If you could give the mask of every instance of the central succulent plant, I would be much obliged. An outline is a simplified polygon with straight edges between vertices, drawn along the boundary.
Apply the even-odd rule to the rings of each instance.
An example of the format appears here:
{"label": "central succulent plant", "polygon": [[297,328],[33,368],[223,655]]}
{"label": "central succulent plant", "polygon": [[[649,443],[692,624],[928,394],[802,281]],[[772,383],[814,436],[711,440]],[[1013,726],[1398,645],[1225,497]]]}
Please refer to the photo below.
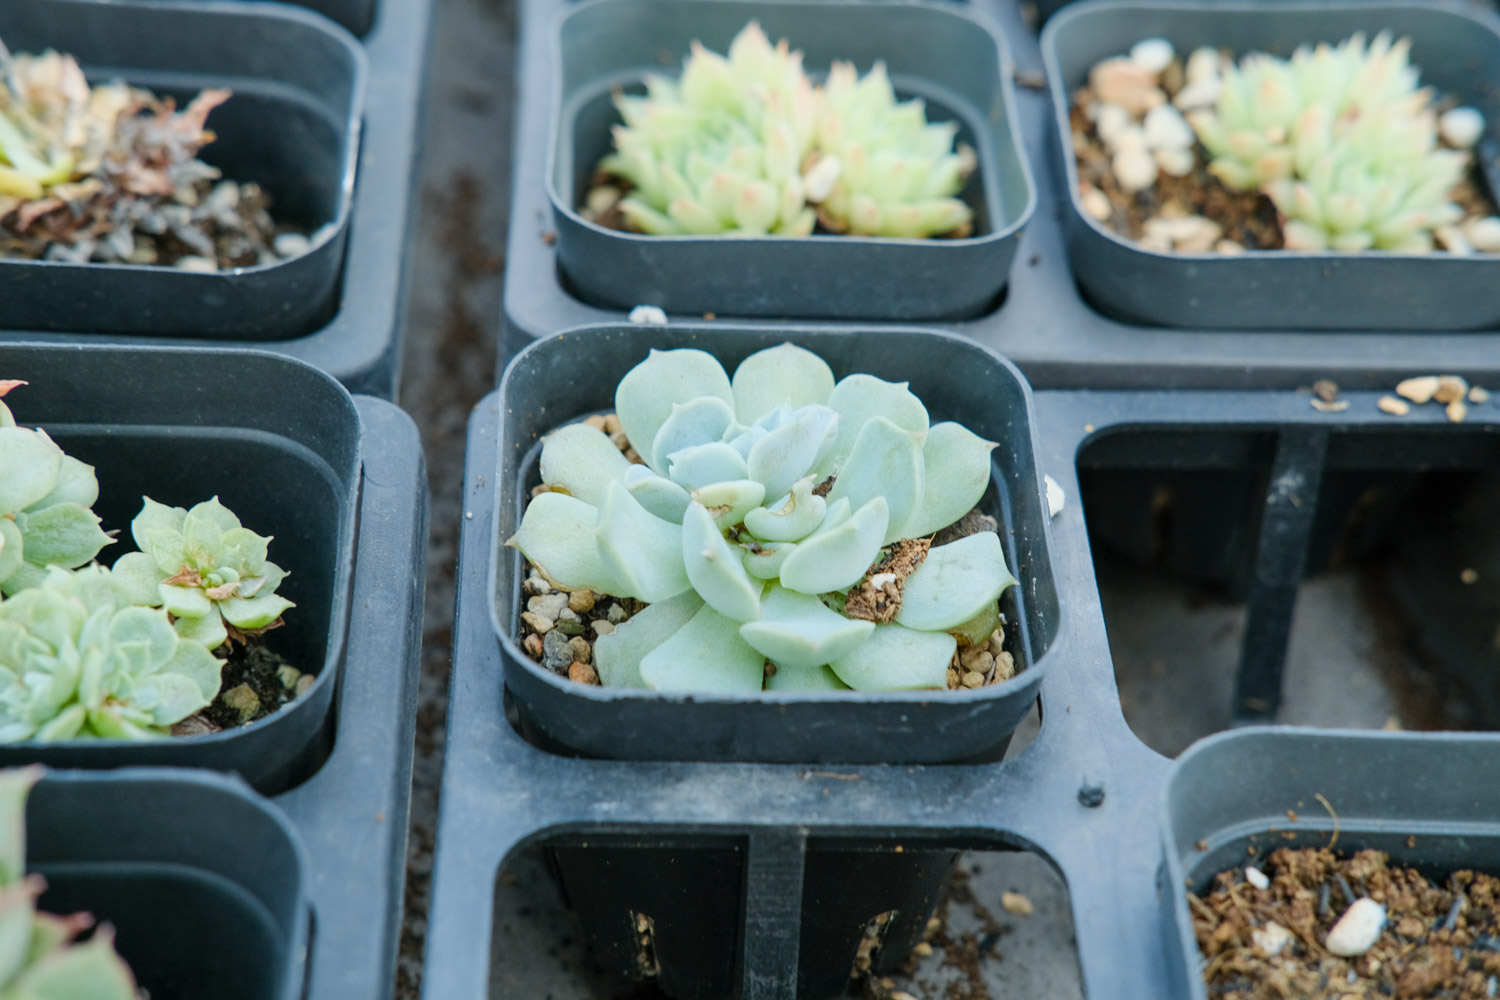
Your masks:
{"label": "central succulent plant", "polygon": [[649,75],[644,96],[615,95],[624,124],[613,129],[615,151],[599,164],[602,172],[627,181],[633,188],[618,206],[632,227],[649,234],[809,235],[820,216],[831,231],[890,237],[927,237],[966,231],[972,214],[955,196],[976,164],[971,149],[953,150],[956,124],[927,124],[921,100],[898,103],[882,63],[860,80],[850,63],[834,63],[826,87],[815,87],[802,69],[802,53],[790,51],[785,39],[774,46],[753,21],[732,40],[727,59],[695,43],[679,80]]}
{"label": "central succulent plant", "polygon": [[786,344],[747,357],[730,379],[714,357],[698,350],[654,351],[619,382],[614,403],[625,433],[645,462],[631,464],[605,434],[583,423],[564,426],[544,439],[540,473],[549,490],[530,501],[517,534],[509,540],[554,586],[636,598],[649,605],[595,644],[595,663],[605,685],[680,691],[943,688],[959,635],[978,643],[997,625],[997,596],[1013,582],[997,533],[981,532],[929,549],[931,535],[972,511],[989,485],[991,444],[953,422],[930,424],[926,408],[904,385],[857,373],[836,382],[826,362],[809,351]]}
{"label": "central succulent plant", "polygon": [[40,767],[0,771],[0,996],[12,1000],[136,1000],[138,995],[131,971],[114,949],[112,928],[104,926],[97,929],[81,944],[76,939],[94,923],[86,913],[60,917],[36,911],[35,905],[46,883],[39,875],[25,875],[25,805],[30,790],[40,776]]}
{"label": "central succulent plant", "polygon": [[1254,52],[1225,74],[1218,105],[1188,115],[1200,140],[1214,157],[1210,170],[1231,188],[1266,192],[1282,216],[1286,246],[1291,249],[1427,251],[1433,248],[1432,230],[1459,220],[1463,212],[1448,200],[1467,164],[1467,154],[1439,148],[1431,92],[1417,87],[1418,73],[1408,62],[1409,41],[1381,33],[1370,43],[1359,33],[1335,47],[1325,44],[1297,49],[1289,61]]}
{"label": "central succulent plant", "polygon": [[73,571],[53,568],[42,582],[0,603],[0,743],[98,738],[142,740],[167,735],[173,724],[208,706],[220,690],[222,664],[202,644],[179,636],[163,610],[136,606],[125,586],[100,566]]}
{"label": "central succulent plant", "polygon": [[[99,494],[93,468],[65,454],[43,431],[18,427],[9,408],[0,401],[0,592],[10,595],[41,582],[49,565],[71,568],[89,563],[111,539],[99,528],[99,520],[90,509]],[[0,379],[0,397],[25,382]]]}

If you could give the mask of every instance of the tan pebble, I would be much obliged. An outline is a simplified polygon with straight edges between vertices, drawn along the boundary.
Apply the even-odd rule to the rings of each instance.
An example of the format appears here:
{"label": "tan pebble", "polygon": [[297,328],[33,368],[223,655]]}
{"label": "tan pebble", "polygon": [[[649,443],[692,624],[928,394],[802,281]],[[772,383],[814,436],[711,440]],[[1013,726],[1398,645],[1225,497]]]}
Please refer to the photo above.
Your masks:
{"label": "tan pebble", "polygon": [[605,416],[596,414],[586,418],[584,422],[586,425],[603,432],[605,428]]}
{"label": "tan pebble", "polygon": [[1479,574],[1474,568],[1464,568],[1460,574],[1460,581],[1466,585],[1472,585],[1478,582],[1479,578]]}
{"label": "tan pebble", "polygon": [[1010,913],[1022,916],[1027,916],[1033,914],[1033,906],[1030,900],[1023,894],[1011,892],[1004,892],[1001,898],[1002,907]]}
{"label": "tan pebble", "polygon": [[1395,396],[1387,395],[1381,397],[1377,402],[1378,409],[1392,415],[1403,416],[1409,413],[1410,405]]}
{"label": "tan pebble", "polygon": [[592,590],[586,589],[581,589],[570,592],[567,603],[570,609],[577,613],[583,613],[593,609],[595,602],[595,596]]}
{"label": "tan pebble", "polygon": [[988,648],[992,656],[998,659],[1000,655],[1004,652],[1004,636],[1002,630],[997,630],[996,634],[992,634],[988,642]]}
{"label": "tan pebble", "polygon": [[947,671],[947,675],[946,682],[948,689],[952,690],[960,687],[960,677],[958,671],[954,668],[950,667]]}
{"label": "tan pebble", "polygon": [[964,674],[961,680],[961,685],[965,688],[972,689],[980,687],[984,685],[985,679],[984,675],[980,673],[971,671]]}
{"label": "tan pebble", "polygon": [[628,461],[634,464],[644,464],[644,463],[637,451],[633,447],[626,449],[624,454]]}
{"label": "tan pebble", "polygon": [[617,625],[625,621],[628,615],[623,606],[616,602],[609,605],[606,614],[609,622]]}
{"label": "tan pebble", "polygon": [[622,431],[623,427],[618,415],[614,413],[603,415],[603,430],[608,434],[612,434]]}
{"label": "tan pebble", "polygon": [[1141,248],[1148,251],[1160,253],[1168,253],[1173,249],[1171,240],[1159,233],[1143,233],[1142,237],[1137,242]]}
{"label": "tan pebble", "polygon": [[614,431],[609,434],[609,438],[615,446],[623,451],[628,445],[628,440],[623,431]]}
{"label": "tan pebble", "polygon": [[586,198],[586,205],[587,209],[597,215],[602,215],[610,209],[621,199],[621,190],[611,185],[602,185],[589,191]]}
{"label": "tan pebble", "polygon": [[606,620],[601,619],[592,622],[591,627],[597,636],[601,637],[612,633],[615,629],[615,625]]}
{"label": "tan pebble", "polygon": [[576,683],[591,685],[599,685],[599,678],[593,667],[581,662],[573,662],[568,669],[568,676],[570,680]]}
{"label": "tan pebble", "polygon": [[1153,155],[1161,172],[1173,177],[1183,177],[1192,173],[1196,165],[1196,161],[1192,149],[1156,149]]}
{"label": "tan pebble", "polygon": [[1489,391],[1479,386],[1472,386],[1469,390],[1467,399],[1471,403],[1478,404],[1482,404],[1488,401],[1490,397]]}
{"label": "tan pebble", "polygon": [[932,955],[934,950],[930,943],[923,941],[915,945],[912,950],[913,954],[919,957],[928,957]]}
{"label": "tan pebble", "polygon": [[586,664],[592,663],[592,649],[588,641],[581,636],[575,636],[569,639],[569,646],[572,651],[576,661]]}
{"label": "tan pebble", "polygon": [[305,694],[314,684],[316,679],[314,675],[304,673],[298,680],[295,687],[294,696],[299,697]]}
{"label": "tan pebble", "polygon": [[988,652],[987,646],[977,646],[971,645],[961,649],[959,655],[962,666],[967,670],[975,670],[982,671],[988,667],[980,665],[986,657],[993,659]]}
{"label": "tan pebble", "polygon": [[1402,731],[1402,726],[1399,719],[1395,716],[1389,716],[1381,728],[1386,731]]}
{"label": "tan pebble", "polygon": [[1218,253],[1224,255],[1238,255],[1246,252],[1246,248],[1241,244],[1229,239],[1220,239],[1214,246],[1214,250]]}
{"label": "tan pebble", "polygon": [[301,676],[301,672],[295,668],[288,665],[283,665],[277,669],[278,680],[284,689],[291,690],[295,688],[297,682]]}
{"label": "tan pebble", "polygon": [[1220,54],[1216,49],[1204,46],[1194,50],[1188,58],[1185,68],[1185,76],[1188,82],[1196,82],[1207,79],[1218,79],[1220,75]]}
{"label": "tan pebble", "polygon": [[1216,104],[1222,92],[1223,85],[1221,78],[1213,77],[1188,82],[1176,95],[1173,100],[1175,106],[1185,112],[1206,109]]}
{"label": "tan pebble", "polygon": [[221,694],[221,699],[225,706],[235,710],[238,714],[241,722],[247,722],[254,718],[260,708],[260,701],[258,696],[248,684],[243,683]]}
{"label": "tan pebble", "polygon": [[1433,398],[1439,387],[1439,376],[1422,376],[1407,379],[1398,383],[1395,392],[1400,396],[1420,405],[1429,402]]}
{"label": "tan pebble", "polygon": [[1089,82],[1090,88],[1100,101],[1120,105],[1134,115],[1140,116],[1165,101],[1165,95],[1157,85],[1155,74],[1124,57],[1115,57],[1099,63],[1090,71]]}
{"label": "tan pebble", "polygon": [[1003,652],[996,657],[995,666],[995,679],[996,683],[1014,678],[1016,671],[1013,653]]}
{"label": "tan pebble", "polygon": [[536,634],[531,634],[526,636],[523,642],[523,648],[533,659],[540,659],[543,653],[544,643],[542,637]]}
{"label": "tan pebble", "polygon": [[1310,401],[1313,408],[1322,412],[1341,412],[1348,409],[1350,405],[1349,400],[1343,400],[1327,401],[1313,396]]}
{"label": "tan pebble", "polygon": [[923,939],[929,939],[937,935],[943,928],[943,921],[937,917],[930,917],[924,928],[923,935]]}
{"label": "tan pebble", "polygon": [[1468,407],[1462,400],[1456,400],[1447,404],[1446,409],[1446,414],[1449,421],[1455,423],[1461,423],[1465,421],[1468,413]]}
{"label": "tan pebble", "polygon": [[537,635],[544,635],[553,628],[555,623],[551,620],[533,612],[528,611],[522,613],[521,618]]}
{"label": "tan pebble", "polygon": [[1432,398],[1441,403],[1449,403],[1462,400],[1468,391],[1468,382],[1460,376],[1452,375],[1440,375],[1438,379],[1438,387]]}
{"label": "tan pebble", "polygon": [[1476,250],[1491,253],[1500,252],[1500,217],[1492,216],[1470,221],[1464,225],[1464,234]]}
{"label": "tan pebble", "polygon": [[1108,197],[1101,191],[1092,185],[1085,184],[1080,191],[1080,201],[1086,213],[1098,221],[1106,222],[1111,218],[1112,208]]}
{"label": "tan pebble", "polygon": [[1458,226],[1454,225],[1437,226],[1433,232],[1437,242],[1451,254],[1459,256],[1471,256],[1475,251],[1473,246]]}
{"label": "tan pebble", "polygon": [[1336,382],[1328,379],[1320,379],[1313,384],[1312,391],[1316,397],[1326,402],[1331,402],[1338,398],[1339,388]]}
{"label": "tan pebble", "polygon": [[894,991],[888,995],[888,1000],[917,1000],[917,998],[908,992],[902,991]]}

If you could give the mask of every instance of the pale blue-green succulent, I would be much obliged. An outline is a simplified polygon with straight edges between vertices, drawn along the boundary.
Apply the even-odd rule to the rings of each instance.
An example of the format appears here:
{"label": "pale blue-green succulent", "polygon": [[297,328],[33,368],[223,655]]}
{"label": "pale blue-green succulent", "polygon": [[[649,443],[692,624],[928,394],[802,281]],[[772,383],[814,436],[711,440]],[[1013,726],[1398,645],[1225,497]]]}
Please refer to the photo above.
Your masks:
{"label": "pale blue-green succulent", "polygon": [[127,588],[135,604],[164,607],[173,617],[178,632],[212,650],[227,640],[230,627],[243,634],[272,628],[293,603],[274,592],[288,573],[266,558],[270,539],[243,527],[238,518],[215,497],[188,510],[143,499],[143,507],[130,527],[140,551],[120,557],[112,572]]}
{"label": "pale blue-green succulent", "polygon": [[0,771],[0,1000],[136,1000],[138,993],[130,969],[114,949],[112,927],[100,926],[81,944],[76,938],[94,924],[86,913],[62,917],[36,911],[36,902],[46,884],[42,876],[25,874],[25,805],[30,790],[41,775],[40,767]]}
{"label": "pale blue-green succulent", "polygon": [[1300,47],[1288,61],[1255,52],[1225,74],[1217,106],[1188,114],[1200,141],[1214,158],[1208,169],[1233,189],[1264,191],[1281,213],[1285,245],[1290,249],[1359,251],[1367,248],[1419,253],[1433,248],[1433,230],[1461,219],[1462,211],[1449,200],[1468,163],[1467,153],[1439,148],[1431,91],[1418,88],[1418,72],[1408,61],[1410,42],[1382,32],[1369,44],[1361,33],[1336,46]]}
{"label": "pale blue-green succulent", "polygon": [[43,742],[96,738],[142,740],[168,735],[172,725],[208,706],[219,692],[222,664],[201,644],[178,635],[163,609],[142,607],[133,602],[127,588],[105,568],[92,566],[72,571],[53,568],[39,585],[22,591],[0,604],[0,743]]}
{"label": "pale blue-green succulent", "polygon": [[[997,624],[997,596],[1012,583],[998,535],[983,531],[932,549],[905,579],[866,579],[899,541],[925,538],[957,521],[977,505],[991,480],[991,444],[955,422],[930,424],[926,408],[905,386],[858,373],[837,381],[822,358],[786,343],[747,357],[731,380],[714,357],[698,350],[655,351],[621,380],[614,401],[623,429],[646,464],[631,464],[605,434],[583,423],[564,426],[544,438],[541,477],[550,489],[531,500],[516,535],[509,540],[554,586],[644,600],[648,606],[595,644],[595,665],[605,685],[697,692],[796,690],[943,688],[959,634],[978,642]],[[888,621],[853,619],[842,613],[851,588],[898,586],[900,610]]]}
{"label": "pale blue-green succulent", "polygon": [[[99,494],[93,467],[67,455],[41,430],[18,427],[10,410],[0,401],[0,592],[10,595],[41,582],[49,565],[72,568],[89,563],[110,540],[90,508]],[[0,397],[23,382],[0,380]]]}

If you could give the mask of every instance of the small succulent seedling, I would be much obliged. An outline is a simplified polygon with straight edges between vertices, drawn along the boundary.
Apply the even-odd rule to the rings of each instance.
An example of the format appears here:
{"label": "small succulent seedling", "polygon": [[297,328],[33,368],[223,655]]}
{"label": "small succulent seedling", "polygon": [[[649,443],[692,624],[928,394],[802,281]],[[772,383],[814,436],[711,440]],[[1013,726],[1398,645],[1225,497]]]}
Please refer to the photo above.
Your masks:
{"label": "small succulent seedling", "polygon": [[826,362],[790,344],[758,352],[741,363],[731,381],[714,357],[698,350],[655,351],[621,380],[614,399],[619,420],[645,464],[631,464],[605,434],[586,424],[566,425],[546,437],[541,458],[542,481],[552,489],[533,498],[510,541],[553,585],[639,599],[650,604],[595,645],[595,664],[606,685],[685,691],[822,690],[943,688],[959,635],[980,642],[998,625],[997,597],[1012,583],[998,534],[984,531],[932,548],[929,537],[975,508],[990,482],[992,444],[954,422],[930,424],[927,410],[907,386],[856,373],[836,382]]}
{"label": "small succulent seedling", "polygon": [[975,165],[971,149],[953,150],[956,125],[928,125],[921,100],[898,103],[881,63],[861,80],[850,63],[835,63],[826,87],[815,87],[803,70],[801,53],[790,50],[785,39],[773,47],[759,25],[752,21],[732,42],[727,59],[695,43],[679,80],[650,75],[644,96],[615,95],[624,124],[614,129],[615,151],[600,163],[602,172],[629,183],[631,190],[618,206],[631,227],[648,234],[809,235],[820,218],[833,231],[876,236],[925,237],[962,231],[971,221],[968,208],[954,197]]}
{"label": "small succulent seedling", "polygon": [[114,949],[112,927],[97,927],[85,942],[77,939],[94,924],[88,913],[61,917],[36,911],[36,902],[46,884],[42,876],[25,874],[25,804],[31,788],[41,776],[40,767],[0,771],[0,996],[9,1000],[136,1000],[138,993],[130,969]]}
{"label": "small succulent seedling", "polygon": [[222,663],[201,644],[179,636],[162,609],[134,605],[126,587],[102,566],[70,571],[53,568],[42,582],[0,603],[0,743],[43,742],[95,738],[140,740],[168,735],[171,725],[208,706],[220,690]]}
{"label": "small succulent seedling", "polygon": [[142,510],[133,521],[130,529],[140,551],[122,556],[112,570],[138,605],[163,607],[170,613],[180,634],[214,650],[231,636],[264,631],[276,625],[293,603],[274,592],[288,573],[266,558],[270,539],[243,527],[238,518],[215,497],[188,510],[167,506],[144,497]]}
{"label": "small succulent seedling", "polygon": [[1282,215],[1285,244],[1289,249],[1358,251],[1370,248],[1419,253],[1433,248],[1432,230],[1459,220],[1463,212],[1448,199],[1467,165],[1466,153],[1439,148],[1431,92],[1417,87],[1418,73],[1408,62],[1409,41],[1381,33],[1369,44],[1361,33],[1336,46],[1301,47],[1287,61],[1255,52],[1225,74],[1218,105],[1188,115],[1197,135],[1214,158],[1209,169],[1231,188],[1264,191]]}
{"label": "small succulent seedling", "polygon": [[[99,527],[100,522],[90,509],[98,497],[98,484],[92,467],[65,454],[42,430],[18,427],[9,408],[0,400],[0,592],[10,595],[41,582],[50,564],[70,569],[90,562],[111,539]],[[0,397],[25,382],[0,380]]]}

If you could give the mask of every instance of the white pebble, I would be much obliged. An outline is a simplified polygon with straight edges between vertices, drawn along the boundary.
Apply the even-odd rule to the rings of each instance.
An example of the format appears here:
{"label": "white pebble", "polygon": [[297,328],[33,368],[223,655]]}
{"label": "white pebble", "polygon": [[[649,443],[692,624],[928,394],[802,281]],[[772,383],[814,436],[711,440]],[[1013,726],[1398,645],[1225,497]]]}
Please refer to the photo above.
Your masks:
{"label": "white pebble", "polygon": [[636,324],[649,325],[667,325],[668,319],[664,311],[657,306],[638,305],[629,312],[628,317],[629,322]]}
{"label": "white pebble", "polygon": [[1438,125],[1440,135],[1445,142],[1458,149],[1468,149],[1473,147],[1483,135],[1486,120],[1478,110],[1468,107],[1450,109],[1440,117]]}
{"label": "white pebble", "polygon": [[1221,79],[1216,76],[1190,82],[1180,90],[1173,100],[1175,106],[1184,111],[1214,106],[1217,102],[1223,87]]}
{"label": "white pebble", "polygon": [[1220,76],[1220,56],[1217,50],[1206,46],[1194,50],[1187,61],[1184,74],[1186,82],[1190,84],[1208,80],[1218,80]]}
{"label": "white pebble", "polygon": [[1196,164],[1195,156],[1191,149],[1159,149],[1154,152],[1154,156],[1161,171],[1172,176],[1182,177],[1192,173]]}
{"label": "white pebble", "polygon": [[1353,957],[1364,954],[1375,944],[1385,924],[1386,912],[1385,906],[1365,896],[1353,903],[1328,933],[1326,945],[1329,952],[1339,957]]}
{"label": "white pebble", "polygon": [[1083,189],[1080,194],[1080,200],[1084,209],[1090,216],[1099,221],[1106,222],[1112,217],[1112,207],[1107,196],[1097,188],[1090,185]]}
{"label": "white pebble", "polygon": [[1151,149],[1191,150],[1195,142],[1195,134],[1179,110],[1173,106],[1164,104],[1151,109],[1146,115],[1144,121],[1144,133],[1146,144]]}
{"label": "white pebble", "polygon": [[1117,104],[1102,102],[1098,105],[1098,112],[1095,121],[1097,133],[1102,141],[1111,149],[1115,148],[1120,135],[1134,127],[1132,116],[1125,108]]}
{"label": "white pebble", "polygon": [[1466,256],[1474,254],[1474,248],[1457,225],[1446,225],[1437,227],[1433,231],[1438,243],[1450,253],[1456,256]]}
{"label": "white pebble", "polygon": [[289,258],[305,254],[311,250],[311,243],[308,238],[300,234],[287,232],[276,236],[273,242],[273,247],[278,257]]}
{"label": "white pebble", "polygon": [[1500,252],[1500,217],[1493,216],[1470,221],[1464,228],[1464,234],[1475,249],[1483,252],[1492,253]]}
{"label": "white pebble", "polygon": [[1130,60],[1149,72],[1159,74],[1171,64],[1175,51],[1171,43],[1164,38],[1148,38],[1137,43],[1130,49]]}
{"label": "white pebble", "polygon": [[1251,935],[1253,947],[1265,957],[1272,957],[1278,955],[1295,937],[1290,930],[1275,922],[1268,922],[1264,928],[1253,930]]}
{"label": "white pebble", "polygon": [[1147,189],[1155,183],[1158,175],[1158,168],[1155,160],[1150,153],[1143,148],[1125,148],[1116,153],[1112,162],[1112,170],[1122,189],[1128,193],[1133,193]]}
{"label": "white pebble", "polygon": [[1118,134],[1112,147],[1111,152],[1118,152],[1128,150],[1147,151],[1147,147],[1144,130],[1139,126],[1132,124]]}
{"label": "white pebble", "polygon": [[1244,870],[1246,881],[1255,888],[1259,890],[1264,890],[1269,888],[1270,884],[1270,879],[1264,873],[1254,866],[1247,866]]}
{"label": "white pebble", "polygon": [[1214,249],[1217,253],[1225,255],[1234,255],[1243,254],[1247,249],[1241,244],[1229,239],[1222,239],[1214,244]]}
{"label": "white pebble", "polygon": [[1044,480],[1049,513],[1049,518],[1056,518],[1065,508],[1066,496],[1059,484],[1049,475],[1044,475]]}
{"label": "white pebble", "polygon": [[179,270],[195,273],[218,273],[219,269],[217,263],[209,258],[198,256],[184,256],[176,262],[175,267]]}

